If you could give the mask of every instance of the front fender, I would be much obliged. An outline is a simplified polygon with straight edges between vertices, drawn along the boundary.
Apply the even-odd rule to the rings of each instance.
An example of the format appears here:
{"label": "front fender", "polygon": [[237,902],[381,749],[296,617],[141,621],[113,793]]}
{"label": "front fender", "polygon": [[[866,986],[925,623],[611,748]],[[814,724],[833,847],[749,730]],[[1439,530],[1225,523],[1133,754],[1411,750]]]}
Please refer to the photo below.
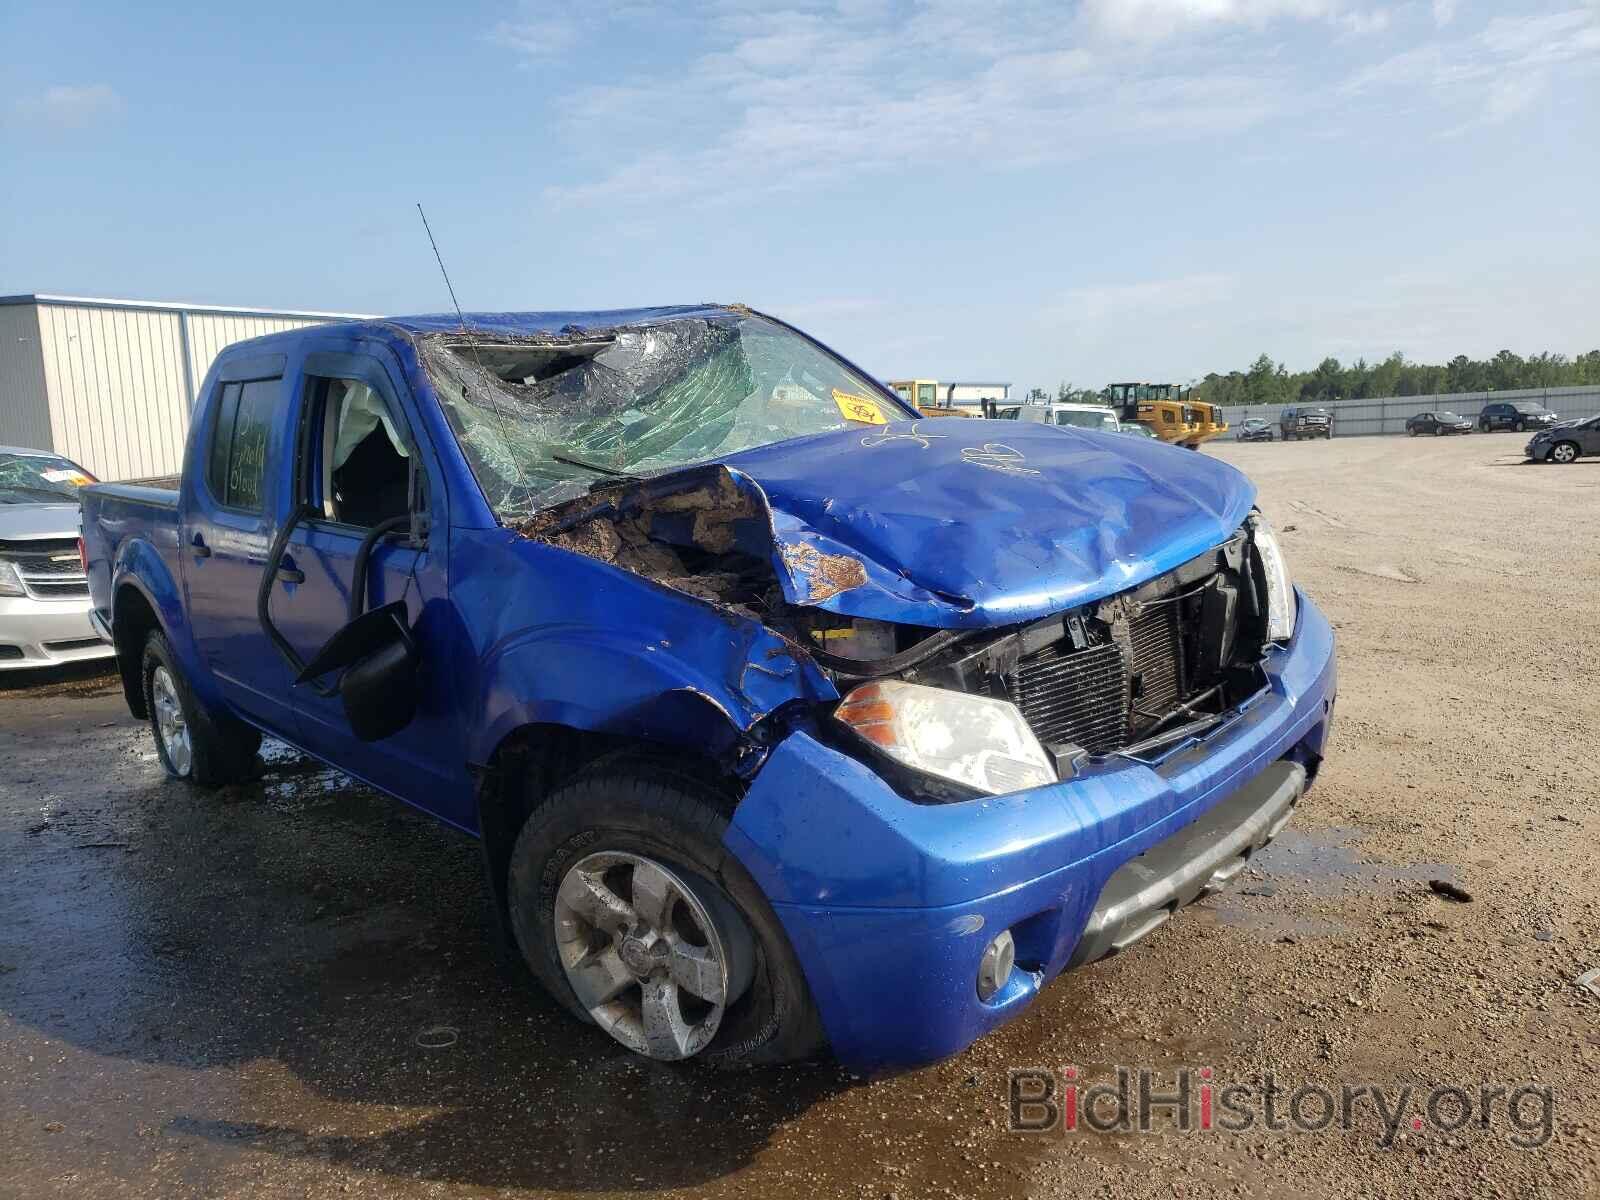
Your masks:
{"label": "front fender", "polygon": [[526,541],[500,545],[521,561],[517,570],[496,562],[485,538],[480,555],[463,562],[463,578],[456,584],[457,602],[489,624],[491,636],[481,655],[476,695],[468,697],[469,761],[486,764],[506,735],[525,724],[552,723],[588,731],[689,746],[707,754],[723,751],[775,709],[794,700],[834,700],[837,691],[805,654],[751,617],[568,551]]}

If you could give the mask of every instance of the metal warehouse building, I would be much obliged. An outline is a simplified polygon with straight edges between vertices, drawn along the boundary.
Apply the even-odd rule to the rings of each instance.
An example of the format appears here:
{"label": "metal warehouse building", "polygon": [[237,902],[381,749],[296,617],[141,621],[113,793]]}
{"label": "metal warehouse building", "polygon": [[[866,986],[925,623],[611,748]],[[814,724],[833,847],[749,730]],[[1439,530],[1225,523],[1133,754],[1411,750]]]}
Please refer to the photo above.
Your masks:
{"label": "metal warehouse building", "polygon": [[281,311],[37,294],[0,297],[0,443],[55,451],[79,463],[102,479],[113,480],[178,474],[196,392],[219,351],[234,341],[330,321],[358,318],[357,314]]}

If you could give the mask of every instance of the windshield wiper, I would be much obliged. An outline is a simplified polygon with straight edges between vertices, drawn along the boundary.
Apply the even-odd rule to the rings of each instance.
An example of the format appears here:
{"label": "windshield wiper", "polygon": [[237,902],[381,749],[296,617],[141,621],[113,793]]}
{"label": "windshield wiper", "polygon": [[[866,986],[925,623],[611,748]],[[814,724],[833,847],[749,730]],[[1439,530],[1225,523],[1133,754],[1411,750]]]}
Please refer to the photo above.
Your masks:
{"label": "windshield wiper", "polygon": [[636,480],[644,478],[638,474],[592,461],[576,456],[553,451],[548,455],[552,460],[587,469],[596,473],[612,477]]}

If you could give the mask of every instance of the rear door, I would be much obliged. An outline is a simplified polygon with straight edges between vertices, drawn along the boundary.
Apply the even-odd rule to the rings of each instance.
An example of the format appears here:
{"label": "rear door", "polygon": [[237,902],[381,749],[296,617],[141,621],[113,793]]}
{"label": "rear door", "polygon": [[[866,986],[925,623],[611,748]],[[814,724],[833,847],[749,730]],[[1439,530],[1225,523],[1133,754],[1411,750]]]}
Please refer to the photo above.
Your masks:
{"label": "rear door", "polygon": [[201,438],[205,450],[183,482],[187,493],[179,547],[191,632],[224,697],[253,720],[292,739],[297,732],[287,667],[270,643],[257,617],[256,598],[282,499],[279,475],[285,460],[285,428],[289,417],[283,379],[285,356],[280,354],[225,360],[215,374]]}
{"label": "rear door", "polygon": [[273,603],[274,622],[305,661],[348,622],[356,556],[371,529],[390,519],[407,519],[401,532],[376,543],[369,562],[366,608],[403,600],[422,653],[422,686],[417,716],[408,728],[378,743],[363,743],[354,737],[340,699],[303,684],[293,690],[305,747],[384,789],[459,823],[470,823],[471,788],[448,648],[453,642],[446,566],[448,529],[442,481],[434,470],[432,450],[420,440],[399,366],[388,350],[367,342],[324,336],[315,340],[303,364],[297,390],[300,418],[292,482],[298,499],[314,514],[302,520],[289,539],[296,583]]}

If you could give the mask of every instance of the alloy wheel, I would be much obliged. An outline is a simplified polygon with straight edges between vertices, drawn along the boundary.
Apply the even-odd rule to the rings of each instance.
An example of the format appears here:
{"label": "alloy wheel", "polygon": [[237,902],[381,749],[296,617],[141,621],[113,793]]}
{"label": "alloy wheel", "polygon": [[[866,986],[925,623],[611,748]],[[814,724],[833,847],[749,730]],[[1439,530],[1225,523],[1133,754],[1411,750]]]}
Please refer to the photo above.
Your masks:
{"label": "alloy wheel", "polygon": [[601,851],[582,858],[567,871],[556,894],[554,906],[555,938],[564,974],[580,1003],[598,1025],[630,1050],[660,1060],[687,1059],[705,1048],[713,1040],[725,1012],[749,983],[750,938],[727,903],[702,884],[703,895],[681,875],[649,857],[618,851]]}
{"label": "alloy wheel", "polygon": [[1576,460],[1577,454],[1572,444],[1563,442],[1555,446],[1551,452],[1551,456],[1557,463],[1568,464]]}
{"label": "alloy wheel", "polygon": [[189,731],[174,681],[165,666],[157,666],[153,672],[151,688],[157,734],[167,760],[175,774],[181,777],[189,775],[192,764],[192,745]]}

